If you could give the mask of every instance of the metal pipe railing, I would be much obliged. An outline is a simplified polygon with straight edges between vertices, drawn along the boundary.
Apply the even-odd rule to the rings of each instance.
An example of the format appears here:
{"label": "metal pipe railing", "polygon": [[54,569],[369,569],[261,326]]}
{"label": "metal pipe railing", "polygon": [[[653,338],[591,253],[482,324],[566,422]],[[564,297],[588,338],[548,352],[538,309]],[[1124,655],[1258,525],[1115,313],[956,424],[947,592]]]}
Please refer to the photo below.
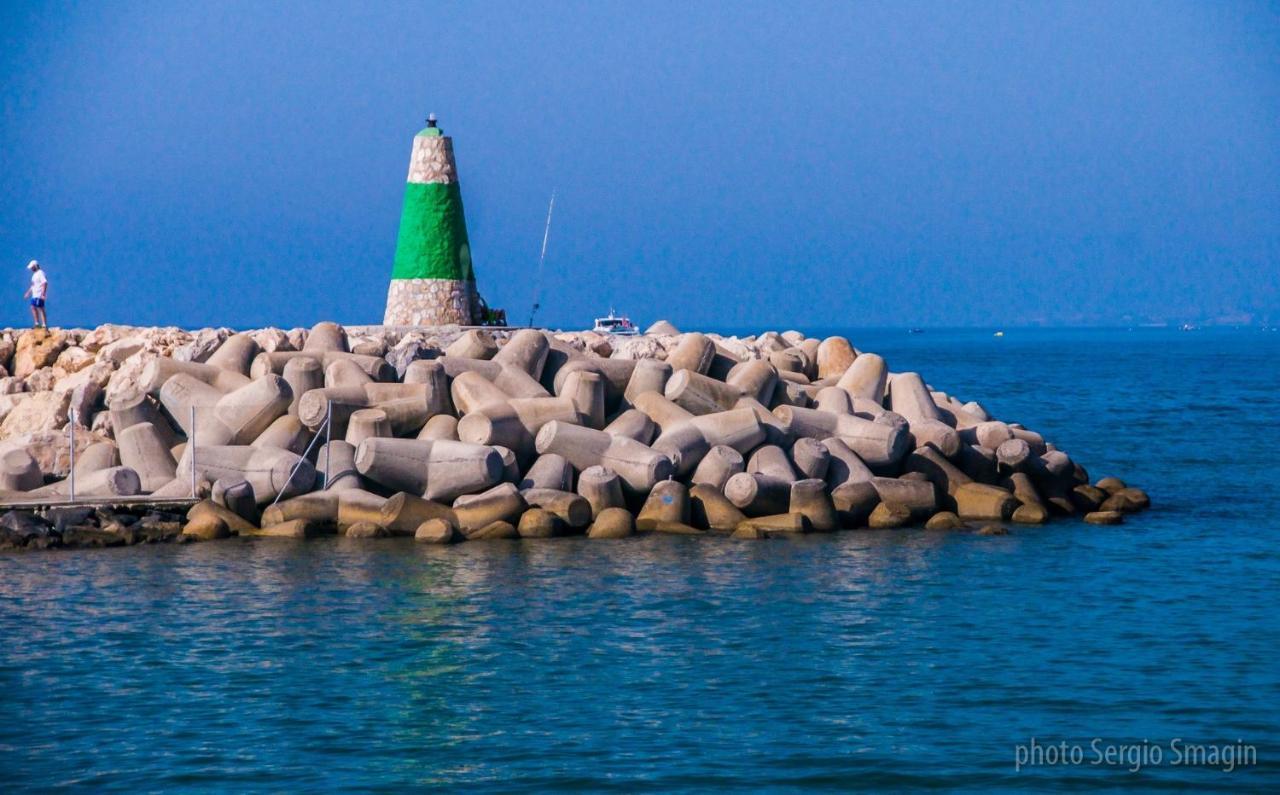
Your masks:
{"label": "metal pipe railing", "polygon": [[[308,459],[315,444],[321,437],[320,431],[324,431],[327,446],[331,440],[332,401],[327,402],[326,417],[323,428],[319,429],[298,461],[292,468],[286,481],[270,505],[274,506],[278,503],[291,483],[302,463]],[[326,451],[325,486],[328,487],[329,459],[333,450],[329,446]]]}

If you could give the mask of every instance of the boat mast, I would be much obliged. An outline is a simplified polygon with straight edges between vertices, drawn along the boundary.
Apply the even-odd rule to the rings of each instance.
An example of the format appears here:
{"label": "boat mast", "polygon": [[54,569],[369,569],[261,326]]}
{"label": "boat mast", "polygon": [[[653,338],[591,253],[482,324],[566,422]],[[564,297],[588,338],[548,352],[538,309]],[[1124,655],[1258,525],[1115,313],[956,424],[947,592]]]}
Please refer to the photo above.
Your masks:
{"label": "boat mast", "polygon": [[555,196],[554,189],[550,199],[539,260],[534,288],[534,298],[529,319],[528,326],[532,327],[535,314],[540,307],[539,294],[541,287],[544,262],[547,248]]}

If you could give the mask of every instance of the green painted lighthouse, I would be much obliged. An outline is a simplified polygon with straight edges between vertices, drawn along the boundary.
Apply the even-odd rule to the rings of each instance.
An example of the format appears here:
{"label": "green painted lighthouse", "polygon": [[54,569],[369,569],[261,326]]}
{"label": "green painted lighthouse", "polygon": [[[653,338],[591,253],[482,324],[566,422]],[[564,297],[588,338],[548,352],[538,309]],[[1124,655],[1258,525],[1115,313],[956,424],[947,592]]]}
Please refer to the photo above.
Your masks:
{"label": "green painted lighthouse", "polygon": [[383,324],[401,326],[426,326],[452,324],[471,325],[480,319],[480,300],[476,287],[460,189],[450,136],[444,136],[432,113],[424,129],[414,137],[391,281]]}

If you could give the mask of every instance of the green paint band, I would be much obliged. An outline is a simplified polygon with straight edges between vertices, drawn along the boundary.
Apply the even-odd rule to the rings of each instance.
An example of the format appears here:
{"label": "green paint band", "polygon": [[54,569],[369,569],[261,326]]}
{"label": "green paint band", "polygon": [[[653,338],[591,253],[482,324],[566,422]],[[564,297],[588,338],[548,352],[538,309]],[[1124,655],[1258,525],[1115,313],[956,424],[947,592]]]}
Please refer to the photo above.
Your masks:
{"label": "green paint band", "polygon": [[474,281],[474,276],[459,183],[407,183],[392,275],[392,279],[442,279]]}

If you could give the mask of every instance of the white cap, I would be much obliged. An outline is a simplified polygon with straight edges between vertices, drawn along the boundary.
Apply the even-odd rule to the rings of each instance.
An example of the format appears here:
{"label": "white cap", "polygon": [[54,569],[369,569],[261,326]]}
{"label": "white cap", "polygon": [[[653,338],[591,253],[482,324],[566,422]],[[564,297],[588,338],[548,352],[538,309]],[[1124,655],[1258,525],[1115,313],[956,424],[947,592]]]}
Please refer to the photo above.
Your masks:
{"label": "white cap", "polygon": [[33,259],[28,263],[27,268],[30,270],[34,270],[38,269],[39,265],[38,261]]}

